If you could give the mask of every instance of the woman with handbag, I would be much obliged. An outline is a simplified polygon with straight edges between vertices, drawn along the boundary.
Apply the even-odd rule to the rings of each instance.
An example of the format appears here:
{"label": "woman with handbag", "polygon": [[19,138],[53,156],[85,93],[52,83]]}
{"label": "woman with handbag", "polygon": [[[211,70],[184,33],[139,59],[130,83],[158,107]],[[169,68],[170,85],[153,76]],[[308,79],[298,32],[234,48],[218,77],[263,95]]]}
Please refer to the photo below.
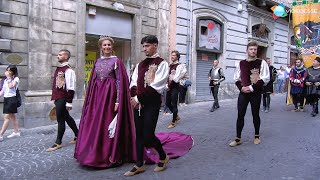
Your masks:
{"label": "woman with handbag", "polygon": [[0,92],[0,96],[4,96],[3,113],[4,122],[2,126],[2,128],[0,132],[0,141],[3,141],[3,136],[9,125],[11,119],[12,120],[14,129],[11,134],[7,136],[7,138],[20,137],[20,134],[18,122],[16,118],[16,115],[18,106],[17,89],[20,81],[18,77],[18,71],[16,66],[14,65],[9,65],[6,69],[5,73],[5,77],[6,79],[4,80],[2,88]]}

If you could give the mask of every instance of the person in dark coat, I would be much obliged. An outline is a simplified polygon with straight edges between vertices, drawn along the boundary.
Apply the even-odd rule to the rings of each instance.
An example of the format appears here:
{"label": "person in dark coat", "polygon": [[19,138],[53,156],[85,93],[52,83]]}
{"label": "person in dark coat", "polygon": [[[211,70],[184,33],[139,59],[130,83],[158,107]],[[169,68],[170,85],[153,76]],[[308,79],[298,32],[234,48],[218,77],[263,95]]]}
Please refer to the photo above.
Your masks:
{"label": "person in dark coat", "polygon": [[320,90],[319,88],[320,84],[320,57],[316,57],[313,62],[313,66],[308,68],[307,71],[306,83],[305,83],[307,87],[307,99],[310,104],[312,107],[312,111],[311,116],[313,117],[317,115],[318,113],[318,102]]}
{"label": "person in dark coat", "polygon": [[271,99],[270,94],[274,93],[273,92],[273,84],[276,79],[277,72],[275,67],[271,65],[271,61],[270,58],[267,58],[266,61],[269,67],[270,76],[270,80],[263,88],[263,107],[262,111],[268,113],[270,109],[270,105]]}

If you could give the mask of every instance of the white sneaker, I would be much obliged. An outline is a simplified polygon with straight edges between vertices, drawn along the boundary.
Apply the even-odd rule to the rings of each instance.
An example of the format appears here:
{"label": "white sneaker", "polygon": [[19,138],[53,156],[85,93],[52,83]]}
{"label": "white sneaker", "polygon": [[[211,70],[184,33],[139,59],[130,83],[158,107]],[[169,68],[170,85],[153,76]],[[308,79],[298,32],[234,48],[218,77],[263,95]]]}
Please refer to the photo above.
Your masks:
{"label": "white sneaker", "polygon": [[3,141],[4,137],[3,139],[3,136],[0,136],[0,142]]}
{"label": "white sneaker", "polygon": [[7,136],[7,138],[20,137],[20,132],[12,132],[11,134]]}

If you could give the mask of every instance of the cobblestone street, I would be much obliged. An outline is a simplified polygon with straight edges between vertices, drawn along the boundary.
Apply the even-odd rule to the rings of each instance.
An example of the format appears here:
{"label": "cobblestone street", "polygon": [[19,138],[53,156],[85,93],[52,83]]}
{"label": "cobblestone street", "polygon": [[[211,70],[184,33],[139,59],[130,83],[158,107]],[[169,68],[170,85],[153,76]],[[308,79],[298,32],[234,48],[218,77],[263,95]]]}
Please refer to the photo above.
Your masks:
{"label": "cobblestone street", "polygon": [[[84,168],[80,166],[73,157],[74,146],[67,143],[74,137],[68,127],[63,140],[64,148],[50,153],[45,150],[53,144],[56,134],[56,126],[49,126],[30,129],[22,129],[22,137],[13,139],[6,139],[0,143],[0,179],[85,179],[180,179],[201,179],[205,180],[212,179],[231,180],[235,179],[244,180],[258,180],[283,179],[298,180],[307,179],[312,180],[320,178],[320,129],[320,116],[310,117],[310,106],[306,107],[306,112],[289,112],[293,108],[285,106],[285,95],[279,95],[271,96],[271,111],[267,113],[261,112],[261,145],[253,145],[253,126],[250,108],[248,109],[242,138],[244,144],[232,148],[227,145],[235,136],[236,112],[236,99],[220,101],[221,108],[214,112],[209,112],[212,102],[202,102],[180,108],[181,121],[176,128],[168,131],[167,127],[171,117],[161,114],[158,124],[157,132],[176,131],[192,135],[194,139],[194,146],[189,153],[180,158],[171,160],[166,171],[158,173],[153,172],[154,165],[147,165],[145,173],[129,178],[124,177],[123,173],[132,168],[132,164],[125,164],[121,167],[101,170]],[[8,130],[5,137],[12,131]]]}

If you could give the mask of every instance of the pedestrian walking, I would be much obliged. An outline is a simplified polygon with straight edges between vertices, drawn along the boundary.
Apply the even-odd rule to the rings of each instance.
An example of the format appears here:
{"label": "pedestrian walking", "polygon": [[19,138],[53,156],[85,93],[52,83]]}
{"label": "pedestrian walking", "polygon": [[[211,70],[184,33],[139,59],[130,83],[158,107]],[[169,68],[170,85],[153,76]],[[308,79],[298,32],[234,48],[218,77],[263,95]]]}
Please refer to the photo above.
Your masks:
{"label": "pedestrian walking", "polygon": [[13,125],[13,132],[9,135],[6,137],[9,138],[20,137],[19,125],[16,117],[17,109],[21,104],[21,98],[19,93],[18,88],[20,81],[18,75],[18,71],[16,66],[14,65],[9,65],[6,69],[5,73],[5,78],[3,82],[2,88],[0,92],[0,96],[4,96],[3,109],[3,116],[4,120],[1,131],[0,132],[0,141],[1,141],[5,140],[3,136],[7,129],[9,125],[10,121],[12,121]]}
{"label": "pedestrian walking", "polygon": [[236,136],[235,140],[230,143],[229,146],[233,147],[241,144],[241,133],[244,126],[244,118],[246,113],[247,107],[250,102],[253,119],[253,122],[255,130],[254,140],[254,144],[261,144],[260,133],[260,117],[259,112],[261,101],[261,95],[263,86],[269,82],[270,78],[269,68],[267,63],[263,60],[257,58],[257,52],[258,46],[257,42],[252,42],[248,43],[247,48],[247,59],[240,62],[236,69],[234,76],[234,80],[236,81],[236,85],[240,91],[238,98],[237,108],[238,110],[238,116],[236,126]]}
{"label": "pedestrian walking", "polygon": [[220,83],[224,81],[225,79],[225,77],[222,68],[218,67],[219,63],[218,59],[213,61],[213,66],[210,70],[208,74],[209,84],[214,100],[214,102],[210,111],[211,112],[212,112],[219,108],[218,96],[219,86],[220,88]]}
{"label": "pedestrian walking", "polygon": [[74,119],[70,116],[69,111],[72,110],[72,103],[74,96],[76,84],[76,76],[74,71],[68,62],[71,56],[70,51],[64,49],[60,50],[57,56],[57,59],[60,64],[56,69],[54,74],[52,90],[52,96],[51,100],[53,100],[56,108],[56,114],[58,126],[58,130],[56,140],[53,146],[47,149],[47,152],[51,152],[56,150],[62,148],[62,139],[66,128],[65,123],[71,128],[74,134],[74,138],[70,142],[71,144],[75,144],[78,134],[78,129]]}
{"label": "pedestrian walking", "polygon": [[181,54],[177,51],[172,51],[171,54],[171,63],[169,67],[169,75],[167,83],[168,88],[167,90],[166,101],[166,105],[170,110],[173,114],[173,117],[171,122],[168,126],[169,129],[174,128],[177,124],[177,123],[180,119],[180,118],[178,114],[178,106],[179,86],[180,86],[179,82],[185,75],[187,71],[186,68],[185,64],[183,64],[179,63],[180,55]]}
{"label": "pedestrian walking", "polygon": [[138,64],[134,71],[130,85],[131,95],[131,104],[134,109],[134,117],[136,133],[136,145],[137,159],[136,163],[132,169],[124,174],[126,176],[132,176],[145,171],[144,164],[144,147],[154,147],[157,152],[158,152],[160,161],[159,162],[154,170],[156,172],[165,170],[170,157],[166,154],[160,141],[155,135],[155,129],[157,124],[161,102],[161,94],[166,85],[169,70],[168,63],[157,54],[158,41],[157,37],[150,35],[151,36],[146,36],[140,40],[147,58]]}
{"label": "pedestrian walking", "polygon": [[76,145],[74,156],[78,161],[82,165],[94,167],[107,168],[120,165],[125,162],[132,162],[136,159],[135,146],[134,122],[132,116],[132,110],[130,104],[129,79],[124,65],[121,59],[113,55],[114,40],[110,37],[106,36],[101,36],[98,43],[101,53],[101,57],[96,60],[93,68],[91,74],[84,103],[80,122],[78,139]]}

